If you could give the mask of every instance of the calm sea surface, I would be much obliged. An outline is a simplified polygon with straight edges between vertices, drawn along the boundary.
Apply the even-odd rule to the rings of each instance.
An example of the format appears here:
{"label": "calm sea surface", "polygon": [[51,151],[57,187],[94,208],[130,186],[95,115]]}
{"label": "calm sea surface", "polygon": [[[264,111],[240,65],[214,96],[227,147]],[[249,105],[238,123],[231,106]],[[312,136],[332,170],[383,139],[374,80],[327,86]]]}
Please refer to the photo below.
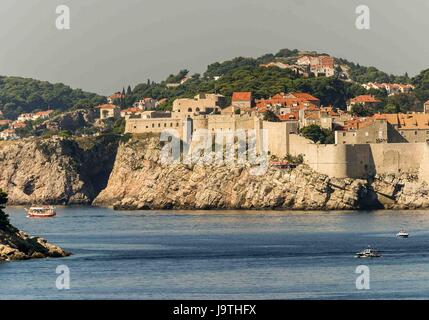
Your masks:
{"label": "calm sea surface", "polygon": [[[52,259],[0,263],[0,299],[270,299],[368,299],[429,298],[429,211],[322,212],[200,211],[152,211],[118,212],[107,209],[84,207],[58,208],[58,217],[44,220],[26,219],[23,208],[11,208],[7,210],[14,225],[34,235],[42,236],[72,252],[73,256],[62,259]],[[356,267],[363,264],[370,267],[370,290],[356,290]],[[70,290],[61,291],[56,288],[57,265],[66,265],[70,270]],[[369,245],[375,246],[383,255],[380,259],[367,260],[354,258],[354,254]],[[395,234],[402,227],[411,233],[410,239],[396,239]]]}

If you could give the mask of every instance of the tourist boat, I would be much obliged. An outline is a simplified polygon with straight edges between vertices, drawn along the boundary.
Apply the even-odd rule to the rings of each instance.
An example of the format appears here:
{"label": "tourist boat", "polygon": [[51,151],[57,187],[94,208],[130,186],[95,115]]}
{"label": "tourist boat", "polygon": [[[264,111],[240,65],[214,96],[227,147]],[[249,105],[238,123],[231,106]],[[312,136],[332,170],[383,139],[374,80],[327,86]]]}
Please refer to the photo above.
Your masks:
{"label": "tourist boat", "polygon": [[32,207],[28,209],[26,209],[27,213],[27,217],[32,218],[47,218],[56,216],[56,211],[54,207],[52,206],[43,206],[39,207]]}
{"label": "tourist boat", "polygon": [[381,257],[381,256],[378,251],[369,247],[368,248],[360,252],[356,253],[356,258],[374,258]]}
{"label": "tourist boat", "polygon": [[408,238],[409,236],[409,234],[403,229],[401,229],[400,232],[399,231],[396,235],[396,237],[404,238]]}

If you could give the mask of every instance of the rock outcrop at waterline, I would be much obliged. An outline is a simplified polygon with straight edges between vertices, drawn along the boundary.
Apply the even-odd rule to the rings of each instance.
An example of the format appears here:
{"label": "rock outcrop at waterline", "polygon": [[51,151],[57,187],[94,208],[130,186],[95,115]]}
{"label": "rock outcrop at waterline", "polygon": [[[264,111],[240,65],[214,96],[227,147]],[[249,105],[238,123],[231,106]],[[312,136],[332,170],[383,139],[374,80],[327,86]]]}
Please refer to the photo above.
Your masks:
{"label": "rock outcrop at waterline", "polygon": [[59,247],[49,243],[45,239],[38,237],[32,237],[10,225],[0,225],[0,261],[22,260],[52,257],[52,258],[65,257],[71,254]]}
{"label": "rock outcrop at waterline", "polygon": [[317,210],[372,209],[390,208],[403,209],[429,208],[429,186],[425,183],[418,182],[417,177],[412,174],[377,176],[370,180],[348,179],[336,179],[315,172],[303,164],[292,170],[287,170],[270,167],[266,174],[259,176],[251,175],[249,167],[231,166],[169,164],[171,165],[160,164],[160,146],[158,138],[148,138],[142,139],[134,138],[120,145],[113,170],[107,186],[94,201],[94,205],[111,206],[117,209],[272,209]]}
{"label": "rock outcrop at waterline", "polygon": [[34,203],[53,204],[89,204],[107,184],[107,180],[112,169],[118,145],[118,137],[97,137],[81,139],[54,138],[39,138],[8,142],[0,142],[0,188],[8,192],[10,205],[26,205]]}

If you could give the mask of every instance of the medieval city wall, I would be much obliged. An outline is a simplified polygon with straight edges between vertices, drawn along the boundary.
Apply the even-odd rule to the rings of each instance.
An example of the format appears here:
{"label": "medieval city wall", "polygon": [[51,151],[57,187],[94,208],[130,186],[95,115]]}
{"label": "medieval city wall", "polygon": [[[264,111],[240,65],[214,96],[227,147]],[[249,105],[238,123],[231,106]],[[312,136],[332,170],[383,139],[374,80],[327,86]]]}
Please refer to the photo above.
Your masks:
{"label": "medieval city wall", "polygon": [[369,144],[343,145],[327,145],[315,144],[308,140],[297,135],[290,135],[289,140],[289,154],[296,156],[302,154],[306,163],[315,170],[319,172],[333,177],[342,178],[364,178],[376,174],[382,174],[408,172],[413,173],[419,172],[421,179],[429,181],[429,146],[425,143],[391,143]]}

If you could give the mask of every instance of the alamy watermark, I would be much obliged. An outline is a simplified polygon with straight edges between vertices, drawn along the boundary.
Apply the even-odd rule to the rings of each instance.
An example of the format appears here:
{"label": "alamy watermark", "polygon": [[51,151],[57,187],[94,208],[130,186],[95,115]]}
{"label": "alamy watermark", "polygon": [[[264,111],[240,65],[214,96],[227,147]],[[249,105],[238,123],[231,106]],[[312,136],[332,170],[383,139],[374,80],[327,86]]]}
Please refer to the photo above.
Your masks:
{"label": "alamy watermark", "polygon": [[70,270],[68,266],[64,265],[58,265],[56,269],[56,274],[60,275],[56,278],[56,288],[59,290],[69,290],[70,288]]}
{"label": "alamy watermark", "polygon": [[358,5],[360,6],[356,7],[355,13],[358,15],[355,22],[355,25],[358,30],[369,30],[370,28],[370,10],[368,6],[366,5]]}
{"label": "alamy watermark", "polygon": [[70,28],[70,8],[66,5],[60,5],[56,7],[56,14],[58,15],[55,22],[55,25],[58,30],[69,30]]}
{"label": "alamy watermark", "polygon": [[268,137],[268,133],[266,129],[255,130],[255,129],[246,130],[242,129],[236,130],[227,130],[215,129],[211,131],[207,129],[196,129],[193,133],[187,132],[184,143],[175,129],[167,130],[162,131],[160,138],[164,145],[161,151],[161,164],[169,165],[167,164],[182,163],[188,165],[194,165],[198,164],[211,165],[236,166],[246,166],[250,167],[250,175],[262,175],[266,173],[269,165]]}
{"label": "alamy watermark", "polygon": [[356,278],[355,286],[356,285],[356,290],[370,290],[370,270],[368,266],[364,265],[360,265],[356,267],[355,273],[360,275]]}

